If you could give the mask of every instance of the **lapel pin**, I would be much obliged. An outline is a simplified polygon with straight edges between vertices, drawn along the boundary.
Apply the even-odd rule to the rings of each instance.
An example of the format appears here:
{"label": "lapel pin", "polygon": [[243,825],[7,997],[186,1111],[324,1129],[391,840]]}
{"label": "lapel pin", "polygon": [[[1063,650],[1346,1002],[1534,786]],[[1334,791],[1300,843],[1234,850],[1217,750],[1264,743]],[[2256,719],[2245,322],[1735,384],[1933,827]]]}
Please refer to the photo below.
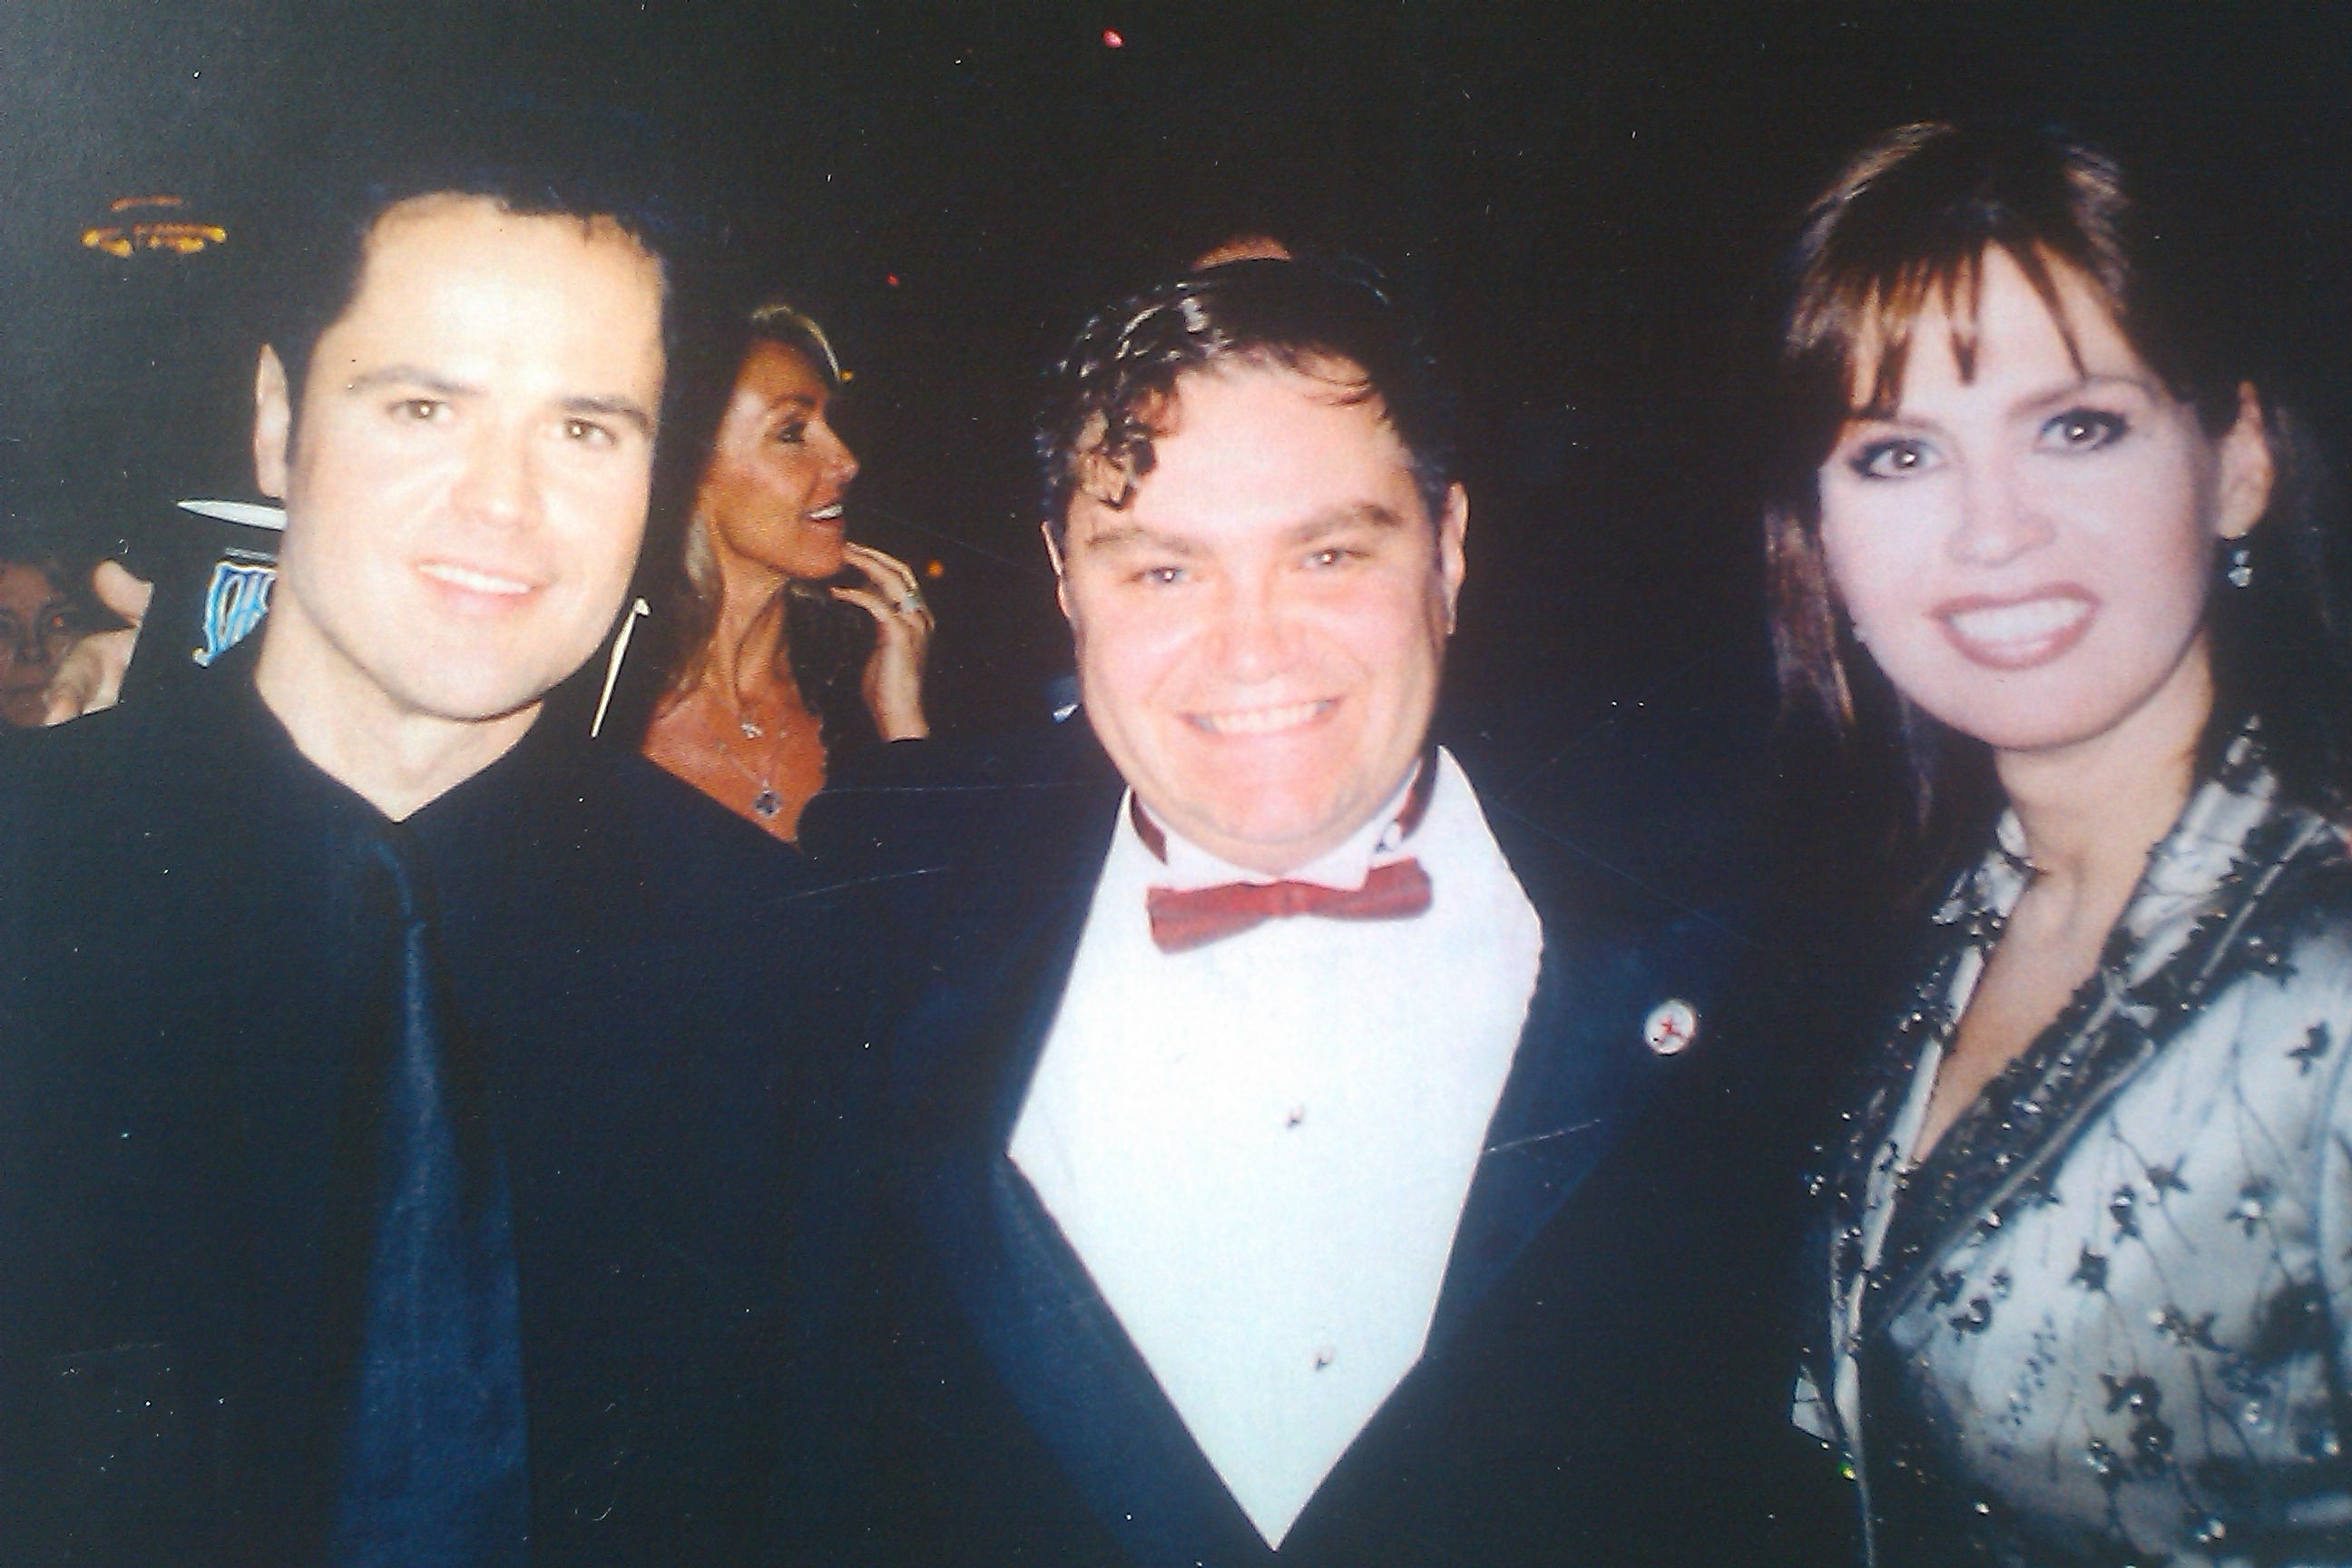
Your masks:
{"label": "lapel pin", "polygon": [[1654,1006],[1643,1023],[1643,1038],[1652,1051],[1661,1057],[1673,1057],[1680,1054],[1695,1041],[1699,1024],[1697,1014],[1688,1003],[1678,998],[1671,998]]}

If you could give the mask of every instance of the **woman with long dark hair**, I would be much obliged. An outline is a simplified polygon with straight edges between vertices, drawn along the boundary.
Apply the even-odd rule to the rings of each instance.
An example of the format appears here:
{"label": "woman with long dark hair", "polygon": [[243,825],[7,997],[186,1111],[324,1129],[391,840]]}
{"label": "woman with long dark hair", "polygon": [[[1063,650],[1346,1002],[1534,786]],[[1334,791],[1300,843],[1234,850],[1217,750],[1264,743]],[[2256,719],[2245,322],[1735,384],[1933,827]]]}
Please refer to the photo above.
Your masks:
{"label": "woman with long dark hair", "polygon": [[845,538],[845,498],[858,464],[829,417],[845,378],[831,343],[815,321],[789,304],[771,300],[747,313],[742,350],[688,507],[675,560],[660,562],[646,627],[628,626],[630,665],[659,673],[658,683],[636,678],[604,729],[640,742],[646,756],[780,839],[793,840],[802,810],[845,749],[927,735],[921,679],[933,621],[911,570],[895,558]]}
{"label": "woman with long dark hair", "polygon": [[1909,781],[1915,840],[1948,860],[1907,997],[1869,1060],[1820,1183],[1832,1231],[1813,1268],[1823,1289],[1799,1422],[1842,1447],[1861,1489],[1871,1556],[1877,1563],[2352,1562],[2352,868],[2344,839],[2352,688],[2330,577],[2335,544],[2306,440],[2237,328],[2242,304],[2100,153],[2058,133],[1917,125],[1894,132],[1857,158],[1807,215],[1781,347],[1789,462],[1767,525],[1779,660],[1792,718],[1812,720],[1853,758],[1895,757]]}

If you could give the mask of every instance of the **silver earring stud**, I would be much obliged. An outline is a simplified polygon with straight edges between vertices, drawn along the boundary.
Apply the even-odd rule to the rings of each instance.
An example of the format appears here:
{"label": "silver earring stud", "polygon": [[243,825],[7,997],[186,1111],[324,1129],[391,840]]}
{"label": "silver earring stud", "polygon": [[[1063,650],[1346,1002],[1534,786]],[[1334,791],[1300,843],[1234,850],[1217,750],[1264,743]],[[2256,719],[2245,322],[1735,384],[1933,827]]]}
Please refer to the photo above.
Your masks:
{"label": "silver earring stud", "polygon": [[2230,546],[2225,578],[2233,588],[2242,589],[2248,587],[2252,580],[2250,546],[2243,541],[2236,541]]}

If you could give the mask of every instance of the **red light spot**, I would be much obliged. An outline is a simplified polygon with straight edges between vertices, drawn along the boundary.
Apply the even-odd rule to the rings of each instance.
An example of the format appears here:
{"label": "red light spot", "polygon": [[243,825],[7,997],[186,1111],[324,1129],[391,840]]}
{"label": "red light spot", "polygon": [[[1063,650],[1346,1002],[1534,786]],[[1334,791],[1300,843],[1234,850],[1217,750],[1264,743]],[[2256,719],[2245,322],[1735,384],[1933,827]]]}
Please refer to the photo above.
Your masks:
{"label": "red light spot", "polygon": [[925,577],[933,580],[938,580],[945,574],[946,569],[942,562],[933,559],[927,563],[925,569]]}
{"label": "red light spot", "polygon": [[1106,28],[1102,35],[1102,42],[1108,47],[1115,49],[1124,47],[1124,37],[1116,30]]}
{"label": "red light spot", "polygon": [[886,275],[886,285],[892,288],[899,287],[900,282],[899,278],[896,273]]}

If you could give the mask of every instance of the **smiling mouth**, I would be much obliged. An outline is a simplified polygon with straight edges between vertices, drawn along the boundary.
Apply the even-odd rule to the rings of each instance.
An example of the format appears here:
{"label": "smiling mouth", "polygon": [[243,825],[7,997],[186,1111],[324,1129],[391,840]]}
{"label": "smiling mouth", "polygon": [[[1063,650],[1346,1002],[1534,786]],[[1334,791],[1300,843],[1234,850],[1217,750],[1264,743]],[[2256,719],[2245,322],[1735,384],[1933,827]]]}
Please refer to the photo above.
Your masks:
{"label": "smiling mouth", "polygon": [[1258,735],[1275,733],[1309,724],[1336,705],[1336,700],[1325,699],[1282,706],[1210,712],[1187,713],[1185,719],[1192,727],[1215,735]]}
{"label": "smiling mouth", "polygon": [[810,510],[804,514],[808,521],[820,523],[833,523],[841,521],[845,514],[845,505],[840,501],[826,506]]}
{"label": "smiling mouth", "polygon": [[451,563],[429,562],[415,568],[422,575],[467,593],[495,597],[520,598],[534,591],[532,583]]}
{"label": "smiling mouth", "polygon": [[2084,590],[2068,584],[2020,598],[1961,600],[1939,607],[1935,614],[1953,644],[1965,658],[1987,667],[2008,670],[2030,668],[2052,661],[2071,649],[2087,631],[2098,610],[2098,601]]}

